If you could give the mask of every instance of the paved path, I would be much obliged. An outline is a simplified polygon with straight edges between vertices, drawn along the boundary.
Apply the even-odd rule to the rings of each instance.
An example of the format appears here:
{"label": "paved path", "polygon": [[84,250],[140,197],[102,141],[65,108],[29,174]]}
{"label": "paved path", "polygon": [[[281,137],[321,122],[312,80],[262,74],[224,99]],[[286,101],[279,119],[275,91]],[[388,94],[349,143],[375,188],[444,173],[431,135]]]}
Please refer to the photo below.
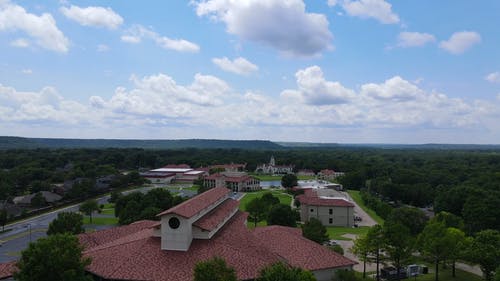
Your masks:
{"label": "paved path", "polygon": [[346,197],[347,198],[355,205],[354,210],[354,214],[357,216],[361,217],[362,221],[357,223],[359,227],[360,226],[373,226],[377,224],[377,222],[360,207],[352,198],[347,192],[342,192]]}

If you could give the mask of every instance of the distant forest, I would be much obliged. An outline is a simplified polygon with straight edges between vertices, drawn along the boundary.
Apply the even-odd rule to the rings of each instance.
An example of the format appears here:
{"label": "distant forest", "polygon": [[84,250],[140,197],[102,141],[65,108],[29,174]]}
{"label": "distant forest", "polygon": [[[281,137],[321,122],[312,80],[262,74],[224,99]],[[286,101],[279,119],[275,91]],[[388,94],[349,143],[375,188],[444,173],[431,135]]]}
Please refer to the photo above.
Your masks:
{"label": "distant forest", "polygon": [[169,164],[187,163],[192,167],[207,166],[213,164],[236,163],[247,163],[247,169],[252,172],[259,163],[267,163],[273,154],[278,164],[294,164],[295,170],[304,169],[311,169],[316,172],[326,168],[347,173],[339,180],[346,188],[363,190],[385,202],[396,205],[407,204],[419,207],[433,206],[435,211],[447,211],[463,217],[471,233],[486,228],[500,229],[500,158],[500,151],[492,150],[383,149],[354,147],[340,147],[334,148],[259,150],[237,149],[197,149],[193,148],[162,150],[140,149],[22,149],[0,150],[0,199],[10,199],[14,196],[48,188],[53,184],[80,177],[93,178],[122,171],[135,171],[159,167]]}

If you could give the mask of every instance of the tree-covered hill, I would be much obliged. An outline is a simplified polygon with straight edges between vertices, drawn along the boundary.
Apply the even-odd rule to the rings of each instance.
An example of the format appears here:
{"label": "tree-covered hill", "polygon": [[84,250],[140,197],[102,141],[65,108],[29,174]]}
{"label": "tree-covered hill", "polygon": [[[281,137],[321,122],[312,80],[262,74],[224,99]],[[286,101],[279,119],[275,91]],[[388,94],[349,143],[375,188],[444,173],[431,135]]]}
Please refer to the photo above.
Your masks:
{"label": "tree-covered hill", "polygon": [[156,149],[171,149],[188,148],[211,149],[221,148],[230,149],[236,148],[241,149],[255,149],[278,150],[284,147],[270,141],[262,140],[225,140],[203,139],[162,140],[145,140],[123,139],[73,139],[51,138],[33,138],[11,137],[0,137],[0,149],[61,148],[133,148]]}

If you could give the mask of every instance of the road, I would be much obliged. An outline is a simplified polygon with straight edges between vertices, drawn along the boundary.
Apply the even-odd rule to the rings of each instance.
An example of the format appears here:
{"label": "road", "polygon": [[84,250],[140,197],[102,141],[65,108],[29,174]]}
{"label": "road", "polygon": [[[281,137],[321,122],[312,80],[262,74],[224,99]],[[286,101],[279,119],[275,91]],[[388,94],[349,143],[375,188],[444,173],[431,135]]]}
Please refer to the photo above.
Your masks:
{"label": "road", "polygon": [[[0,241],[1,245],[0,250],[0,263],[11,261],[19,258],[19,253],[29,245],[30,241],[35,241],[40,238],[46,236],[46,232],[50,223],[56,218],[59,213],[64,212],[78,212],[80,203],[76,204],[59,209],[20,221],[6,225],[4,230],[11,230],[4,233],[0,234]],[[165,187],[170,191],[177,193],[181,195],[190,197],[195,195],[196,191],[183,189],[187,186],[176,185],[176,186]],[[128,190],[121,193],[126,194],[139,191],[145,193],[152,189],[159,188],[156,186],[147,186],[136,189]],[[106,195],[96,199],[100,205],[108,202],[110,195]]]}

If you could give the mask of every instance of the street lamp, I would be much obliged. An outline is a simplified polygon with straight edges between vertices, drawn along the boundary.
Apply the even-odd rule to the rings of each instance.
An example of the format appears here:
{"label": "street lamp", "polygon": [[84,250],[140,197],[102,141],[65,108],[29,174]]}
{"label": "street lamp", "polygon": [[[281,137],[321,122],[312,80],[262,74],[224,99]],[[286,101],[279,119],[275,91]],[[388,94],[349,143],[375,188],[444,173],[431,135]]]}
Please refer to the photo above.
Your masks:
{"label": "street lamp", "polygon": [[32,240],[32,237],[31,224],[28,223],[28,224],[24,226],[29,228],[29,240],[31,244]]}

